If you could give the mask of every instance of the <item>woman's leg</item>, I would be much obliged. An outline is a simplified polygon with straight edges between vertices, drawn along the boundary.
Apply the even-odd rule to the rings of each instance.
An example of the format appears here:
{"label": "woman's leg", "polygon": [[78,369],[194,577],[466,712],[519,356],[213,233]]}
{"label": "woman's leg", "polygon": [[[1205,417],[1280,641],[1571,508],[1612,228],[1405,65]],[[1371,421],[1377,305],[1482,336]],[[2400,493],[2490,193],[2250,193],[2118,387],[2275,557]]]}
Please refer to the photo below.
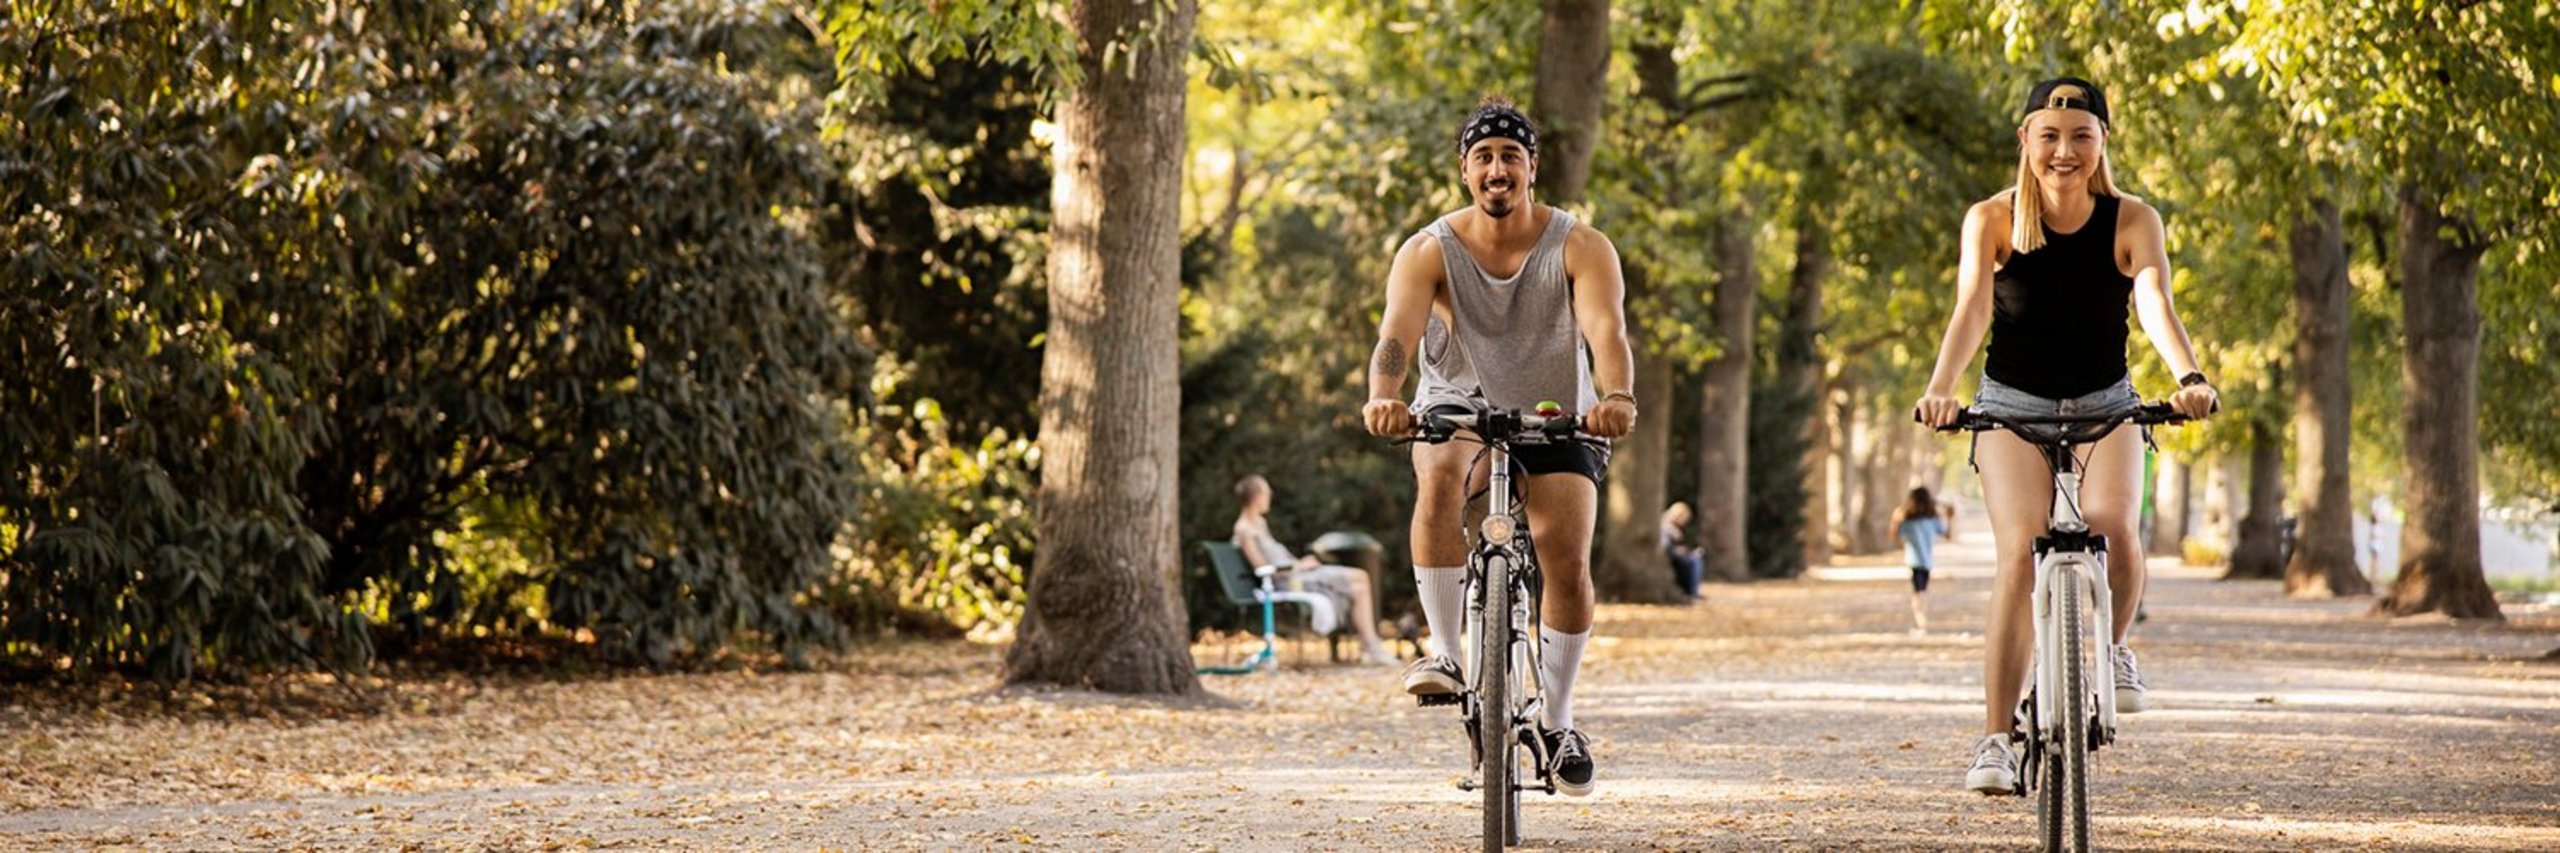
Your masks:
{"label": "woman's leg", "polygon": [[2092,450],[2083,469],[2082,502],[2084,517],[2093,533],[2106,537],[2113,638],[2116,644],[2124,644],[2148,579],[2142,540],[2137,534],[2143,468],[2140,429],[2129,426],[2118,428]]}
{"label": "woman's leg", "polygon": [[1984,732],[2003,735],[2013,728],[2013,713],[2023,689],[2033,642],[2030,600],[2034,584],[2032,542],[2046,527],[2053,492],[2051,470],[2040,449],[2004,431],[1979,432],[1976,457],[1983,485],[1985,508],[1995,539],[1996,566],[1986,633]]}

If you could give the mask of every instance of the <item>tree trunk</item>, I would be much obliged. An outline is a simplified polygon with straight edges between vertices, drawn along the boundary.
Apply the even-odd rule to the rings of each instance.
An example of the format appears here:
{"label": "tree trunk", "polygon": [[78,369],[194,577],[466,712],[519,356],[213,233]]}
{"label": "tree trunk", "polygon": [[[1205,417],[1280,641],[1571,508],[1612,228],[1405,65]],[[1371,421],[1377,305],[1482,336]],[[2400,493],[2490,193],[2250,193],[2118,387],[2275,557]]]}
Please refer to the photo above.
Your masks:
{"label": "tree trunk", "polygon": [[2323,198],[2295,224],[2289,240],[2294,269],[2293,307],[2298,327],[2294,351],[2295,393],[2295,491],[2300,505],[2294,549],[2283,573],[2288,594],[2316,598],[2370,594],[2373,588],[2356,566],[2349,471],[2351,381],[2348,331],[2351,312],[2348,261],[2339,209]]}
{"label": "tree trunk", "polygon": [[2404,355],[2402,424],[2405,432],[2403,485],[2406,519],[2402,531],[2399,574],[2388,594],[2376,603],[2377,612],[2393,615],[2439,612],[2463,618],[2502,618],[2502,614],[2484,576],[2480,541],[2477,378],[2481,323],[2475,286],[2485,245],[2466,221],[2445,219],[2435,198],[2413,187],[2404,187],[2399,202],[2404,322],[2407,348]]}
{"label": "tree trunk", "polygon": [[[1639,417],[1633,434],[1614,443],[1610,475],[1606,479],[1603,555],[1594,568],[1594,588],[1602,600],[1633,603],[1672,603],[1682,599],[1660,544],[1662,512],[1668,502],[1667,470],[1662,461],[1669,458],[1670,411],[1675,393],[1674,367],[1669,359],[1638,355],[1635,394],[1642,405],[1664,413],[1653,417]],[[1631,263],[1627,270],[1631,291],[1645,278],[1641,267]]]}
{"label": "tree trunk", "polygon": [[1605,77],[1610,59],[1608,0],[1545,0],[1532,106],[1542,127],[1540,180],[1543,195],[1563,205],[1583,202],[1591,164],[1601,129],[1606,98]]}
{"label": "tree trunk", "polygon": [[1177,583],[1180,565],[1177,537],[1179,210],[1185,139],[1186,66],[1197,8],[1191,0],[1161,4],[1077,0],[1068,9],[1085,79],[1057,107],[1049,269],[1050,317],[1042,371],[1038,543],[1027,611],[1006,661],[1006,682],[1059,685],[1120,693],[1187,694],[1198,692]]}
{"label": "tree trunk", "polygon": [[[1852,489],[1848,481],[1854,476],[1846,445],[1846,432],[1850,424],[1846,413],[1852,389],[1845,375],[1828,383],[1820,403],[1815,409],[1820,426],[1814,446],[1821,455],[1821,463],[1813,470],[1820,475],[1819,488],[1809,489],[1807,539],[1821,541],[1825,558],[1838,553],[1855,553],[1844,536],[1849,528]],[[1814,552],[1808,551],[1809,562]]]}
{"label": "tree trunk", "polygon": [[[1825,473],[1822,450],[1829,442],[1821,414],[1828,406],[1819,341],[1823,321],[1823,284],[1831,265],[1829,250],[1830,231],[1822,215],[1813,212],[1808,204],[1798,216],[1795,260],[1790,279],[1789,299],[1779,332],[1776,369],[1777,391],[1803,399],[1805,411],[1810,415],[1803,426],[1802,452],[1794,467],[1801,472],[1807,495],[1797,512],[1802,516],[1802,559],[1806,565],[1829,565],[1830,555],[1823,488]],[[1774,460],[1781,470],[1789,467],[1786,460]]]}
{"label": "tree trunk", "polygon": [[[1594,567],[1595,592],[1606,601],[1638,603],[1671,603],[1682,598],[1660,545],[1661,514],[1669,501],[1668,465],[1676,377],[1672,360],[1639,350],[1636,361],[1635,392],[1642,408],[1655,414],[1639,417],[1633,434],[1616,442],[1606,488],[1602,555]],[[1666,103],[1677,103],[1677,67],[1668,44],[1640,42],[1632,47],[1640,96]],[[1625,261],[1628,305],[1640,308],[1660,303],[1648,270],[1640,260]],[[1550,54],[1541,48],[1540,108],[1548,104],[1545,67]],[[1636,341],[1649,343],[1653,336],[1640,321],[1629,330]],[[1589,99],[1597,102],[1603,94],[1595,87]],[[1587,149],[1582,162],[1587,173]]]}
{"label": "tree trunk", "polygon": [[1872,554],[1890,551],[1893,536],[1890,527],[1893,514],[1901,508],[1908,486],[1896,472],[1902,468],[1903,446],[1912,436],[1911,425],[1898,423],[1874,407],[1871,402],[1856,409],[1862,448],[1857,458],[1862,495],[1851,541],[1859,553]]}
{"label": "tree trunk", "polygon": [[2164,451],[2156,456],[2158,467],[2153,496],[2154,520],[2147,552],[2151,554],[2174,554],[2183,556],[2190,508],[2189,503],[2192,484],[2192,466]]}
{"label": "tree trunk", "polygon": [[2228,553],[2236,542],[2237,518],[2244,505],[2242,461],[2227,453],[2218,453],[2208,466],[2203,519],[2203,538],[2222,551],[2227,563]]}
{"label": "tree trunk", "polygon": [[2253,421],[2248,428],[2249,456],[2247,482],[2246,511],[2240,520],[2225,579],[2275,579],[2283,576],[2283,559],[2281,538],[2283,446],[2271,426]]}
{"label": "tree trunk", "polygon": [[1756,311],[1757,281],[1754,253],[1755,222],[1747,211],[1738,207],[1719,216],[1715,235],[1719,272],[1712,311],[1722,353],[1704,366],[1699,405],[1702,416],[1699,492],[1695,508],[1706,577],[1744,582],[1751,577],[1746,535],[1748,438],[1751,364]]}

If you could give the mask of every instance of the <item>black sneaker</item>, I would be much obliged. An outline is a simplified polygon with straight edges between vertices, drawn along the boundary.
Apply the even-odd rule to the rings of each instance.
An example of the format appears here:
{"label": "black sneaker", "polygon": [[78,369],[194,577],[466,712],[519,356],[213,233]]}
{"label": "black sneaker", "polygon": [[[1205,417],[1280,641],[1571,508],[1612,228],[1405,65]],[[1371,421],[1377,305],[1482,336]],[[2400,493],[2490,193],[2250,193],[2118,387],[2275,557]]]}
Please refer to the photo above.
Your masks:
{"label": "black sneaker", "polygon": [[1569,796],[1579,797],[1588,796],[1593,790],[1594,764],[1586,737],[1576,729],[1542,730],[1551,763],[1550,770],[1558,791]]}
{"label": "black sneaker", "polygon": [[1457,695],[1464,690],[1462,673],[1453,661],[1442,655],[1429,655],[1411,662],[1403,672],[1402,681],[1407,694],[1418,696]]}

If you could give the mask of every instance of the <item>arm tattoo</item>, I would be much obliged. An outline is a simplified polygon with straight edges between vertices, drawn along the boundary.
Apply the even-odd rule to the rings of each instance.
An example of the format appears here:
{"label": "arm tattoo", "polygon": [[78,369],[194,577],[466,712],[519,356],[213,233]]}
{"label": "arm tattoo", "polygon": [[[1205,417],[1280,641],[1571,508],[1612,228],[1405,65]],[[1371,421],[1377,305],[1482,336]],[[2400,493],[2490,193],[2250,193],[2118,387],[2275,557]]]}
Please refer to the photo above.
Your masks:
{"label": "arm tattoo", "polygon": [[1407,371],[1406,355],[1399,341],[1391,339],[1382,339],[1378,344],[1373,358],[1372,375],[1391,380],[1400,385]]}

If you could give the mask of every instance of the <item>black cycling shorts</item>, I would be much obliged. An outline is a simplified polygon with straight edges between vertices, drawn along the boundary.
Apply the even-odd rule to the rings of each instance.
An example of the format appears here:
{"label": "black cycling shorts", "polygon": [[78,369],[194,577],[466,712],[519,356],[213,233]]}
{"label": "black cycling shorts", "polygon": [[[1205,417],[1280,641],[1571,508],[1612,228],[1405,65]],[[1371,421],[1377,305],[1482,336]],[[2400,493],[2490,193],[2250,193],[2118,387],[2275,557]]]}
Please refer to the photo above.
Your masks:
{"label": "black cycling shorts", "polygon": [[1931,569],[1916,567],[1910,567],[1911,585],[1915,593],[1926,592],[1930,581]]}

